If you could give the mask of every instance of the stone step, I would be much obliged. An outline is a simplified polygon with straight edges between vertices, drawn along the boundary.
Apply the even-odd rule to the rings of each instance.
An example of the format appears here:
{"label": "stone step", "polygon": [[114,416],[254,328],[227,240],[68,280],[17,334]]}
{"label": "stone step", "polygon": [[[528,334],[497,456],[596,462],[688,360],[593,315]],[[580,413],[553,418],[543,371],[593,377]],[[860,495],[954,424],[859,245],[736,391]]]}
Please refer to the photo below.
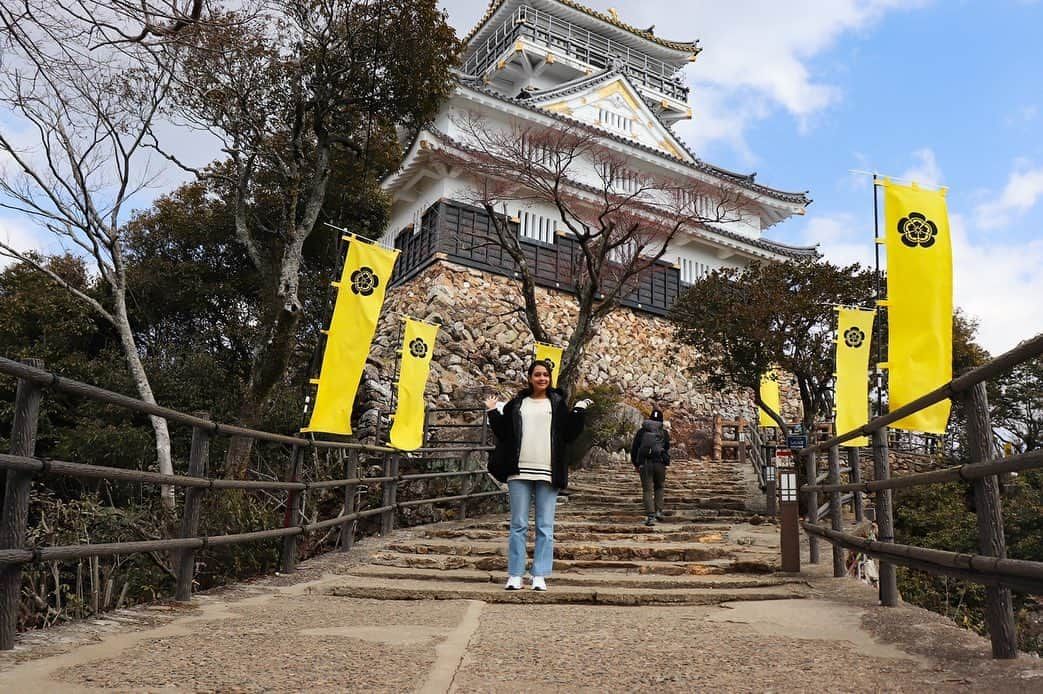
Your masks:
{"label": "stone step", "polygon": [[[571,507],[564,505],[558,507],[556,516],[558,519],[573,520],[581,519],[591,523],[601,522],[628,523],[636,523],[644,521],[646,516],[640,508],[634,508],[623,510],[602,507],[595,509],[587,507]],[[686,523],[695,522],[704,523],[715,522],[728,523],[741,522],[755,514],[744,510],[732,509],[689,509],[681,511],[670,509],[664,510],[666,523]]]}
{"label": "stone step", "polygon": [[727,602],[773,600],[803,598],[806,592],[793,585],[772,586],[760,588],[714,589],[701,588],[681,589],[655,589],[624,587],[598,587],[557,585],[550,579],[548,591],[534,591],[530,590],[506,591],[500,585],[443,581],[365,578],[359,577],[343,584],[329,586],[323,591],[325,595],[358,599],[403,600],[479,600],[490,603],[593,604],[628,606],[653,605],[709,605]]}
{"label": "stone step", "polygon": [[[745,494],[729,491],[716,491],[696,494],[682,494],[664,493],[664,504],[676,507],[683,504],[692,505],[698,505],[709,499],[719,499],[745,503]],[[643,495],[631,493],[608,494],[580,492],[569,495],[569,501],[576,503],[627,505],[643,504]]]}
{"label": "stone step", "polygon": [[481,600],[488,603],[595,604],[622,606],[663,605],[710,605],[728,602],[797,599],[805,597],[807,593],[796,586],[772,586],[757,588],[716,589],[712,588],[654,589],[625,587],[579,586],[560,585],[550,580],[550,590],[543,592],[529,590],[507,591],[498,584],[467,584],[452,582],[364,579],[347,585],[331,586],[324,591],[327,595],[355,598],[414,600],[447,599],[462,599]]}
{"label": "stone step", "polygon": [[[745,558],[739,560],[723,559],[687,562],[674,562],[647,560],[614,561],[598,560],[567,560],[555,559],[553,566],[555,572],[606,573],[610,572],[675,576],[687,575],[770,574],[776,571],[777,562],[774,557],[766,556],[757,560]],[[477,556],[469,555],[429,555],[381,551],[372,555],[369,560],[370,564],[406,568],[419,568],[440,570],[463,569],[504,572],[507,567],[507,557],[502,555]]]}
{"label": "stone step", "polygon": [[[632,521],[615,523],[602,517],[588,520],[559,513],[555,523],[555,537],[561,537],[560,532],[599,533],[609,540],[614,535],[641,535],[681,533],[724,533],[734,523],[736,519],[711,519],[693,524],[684,519],[666,517],[655,525],[650,527],[644,525],[645,515],[632,514]],[[505,538],[509,527],[509,520],[490,519],[477,521],[453,528],[419,530],[428,537],[453,537],[455,533],[466,533],[472,531],[478,533],[494,532],[496,537]],[[472,539],[484,539],[476,534]]]}
{"label": "stone step", "polygon": [[[597,587],[622,587],[652,589],[684,589],[691,588],[714,589],[743,589],[787,585],[806,585],[805,580],[799,577],[764,574],[759,575],[749,574],[740,575],[722,574],[683,574],[675,576],[633,573],[586,573],[578,572],[555,572],[553,579],[555,585]],[[486,583],[502,586],[507,578],[506,572],[495,572],[465,569],[450,569],[444,570],[371,565],[353,568],[347,575],[353,576],[402,580],[431,580],[447,582]]]}
{"label": "stone step", "polygon": [[[678,530],[655,532],[655,527],[637,526],[648,532],[636,532],[636,527],[630,527],[628,532],[617,532],[607,533],[602,529],[571,530],[556,524],[554,536],[556,542],[595,542],[625,540],[660,543],[665,542],[693,542],[703,544],[724,542],[724,536],[720,529],[695,532],[686,532]],[[422,538],[452,539],[462,541],[473,540],[503,540],[506,536],[506,530],[498,529],[458,529],[424,530],[419,533]]]}
{"label": "stone step", "polygon": [[[614,561],[649,560],[673,562],[691,562],[730,557],[730,549],[739,549],[731,546],[697,545],[675,543],[660,543],[638,544],[634,542],[602,542],[595,544],[586,544],[554,542],[554,559]],[[385,545],[388,550],[400,553],[427,555],[435,554],[457,556],[504,556],[506,552],[506,542],[443,542],[433,540],[429,541],[392,542]]]}
{"label": "stone step", "polygon": [[[668,503],[664,502],[664,506],[668,506],[673,510],[722,509],[745,510],[745,499],[724,497],[708,497],[681,503]],[[601,501],[588,499],[581,502],[585,508],[596,509],[641,505],[641,501],[636,499],[628,501],[610,500]]]}

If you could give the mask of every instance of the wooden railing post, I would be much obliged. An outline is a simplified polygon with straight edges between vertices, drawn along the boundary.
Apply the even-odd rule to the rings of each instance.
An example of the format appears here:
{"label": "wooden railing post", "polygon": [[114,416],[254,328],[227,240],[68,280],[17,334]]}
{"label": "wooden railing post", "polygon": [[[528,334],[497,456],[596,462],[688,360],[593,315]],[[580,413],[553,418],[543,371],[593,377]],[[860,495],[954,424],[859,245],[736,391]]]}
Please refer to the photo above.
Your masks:
{"label": "wooden railing post", "polygon": [[[297,550],[297,541],[298,535],[288,535],[283,538],[281,556],[281,572],[287,574],[292,573],[296,570]],[[297,490],[289,490],[287,499],[286,512],[284,518],[284,527],[289,527],[298,523],[301,508],[302,496],[301,492]],[[299,480],[302,465],[303,451],[301,446],[295,444],[292,451],[288,477],[288,481],[295,482]]]}
{"label": "wooden railing post", "polygon": [[[862,483],[859,451],[859,447],[851,447],[847,449],[847,455],[848,465],[850,469],[849,477],[851,483]],[[862,523],[864,519],[864,502],[861,491],[857,490],[853,492],[853,505],[855,520],[856,523]]]}
{"label": "wooden railing post", "polygon": [[[894,535],[892,496],[892,491],[888,489],[875,492],[875,512],[878,529],[878,538],[880,542],[894,543]],[[890,479],[890,469],[887,426],[873,432],[874,478],[880,481]],[[881,604],[890,607],[897,606],[898,602],[896,567],[890,562],[880,561],[879,572],[879,591]]]}
{"label": "wooden railing post", "polygon": [[[974,491],[980,554],[1006,559],[1006,551],[999,483],[997,476],[991,475],[974,481]],[[1017,638],[1014,620],[1011,592],[1008,587],[986,585],[985,620],[989,630],[994,658],[1012,659],[1017,657]],[[964,397],[967,425],[968,444],[972,463],[992,461],[995,457],[992,442],[992,433],[985,383],[977,383]]]}
{"label": "wooden railing post", "polygon": [[[198,532],[201,502],[205,489],[200,487],[188,487],[186,491],[180,531],[180,538],[194,538]],[[194,427],[190,453],[188,476],[205,477],[207,473],[207,465],[209,453],[210,432],[200,427]],[[185,602],[191,599],[195,560],[195,549],[185,549],[179,553],[177,573],[177,582],[175,600]],[[209,418],[209,412],[194,413],[201,418]]]}
{"label": "wooden railing post", "polygon": [[[25,540],[32,475],[26,472],[7,470],[2,511],[0,515],[0,549],[22,549]],[[12,431],[9,450],[12,455],[29,456],[34,455],[42,387],[26,380],[19,380],[17,388]],[[18,608],[22,579],[22,564],[0,565],[0,650],[13,650],[17,624]],[[29,359],[24,362],[30,366],[42,369],[44,365],[41,360]]]}
{"label": "wooden railing post", "polygon": [[[391,479],[383,483],[382,507],[391,507],[382,513],[381,535],[388,535],[394,530],[397,495],[397,479]],[[399,465],[399,454],[395,453],[384,457],[383,476],[397,478]]]}
{"label": "wooden railing post", "polygon": [[[345,479],[355,479],[358,475],[358,462],[360,454],[358,449],[350,449],[340,454],[344,457],[344,471]],[[353,546],[357,522],[353,520],[341,525],[340,542],[340,551],[349,551]],[[342,515],[350,515],[356,511],[356,496],[357,484],[350,483],[345,486]]]}
{"label": "wooden railing post", "polygon": [[[819,497],[816,491],[807,492],[806,502],[807,506],[805,517],[806,523],[817,524],[818,520]],[[816,454],[812,452],[804,454],[805,475],[808,485],[815,485],[817,476]],[[809,563],[816,564],[820,562],[819,541],[817,536],[808,534],[809,546]]]}
{"label": "wooden railing post", "polygon": [[[829,504],[831,527],[834,531],[843,532],[841,491],[834,491],[830,493]],[[828,484],[840,484],[840,454],[838,445],[832,445],[829,450],[829,471]],[[844,577],[846,573],[844,557],[844,548],[834,542],[832,546],[833,572],[835,577]]]}

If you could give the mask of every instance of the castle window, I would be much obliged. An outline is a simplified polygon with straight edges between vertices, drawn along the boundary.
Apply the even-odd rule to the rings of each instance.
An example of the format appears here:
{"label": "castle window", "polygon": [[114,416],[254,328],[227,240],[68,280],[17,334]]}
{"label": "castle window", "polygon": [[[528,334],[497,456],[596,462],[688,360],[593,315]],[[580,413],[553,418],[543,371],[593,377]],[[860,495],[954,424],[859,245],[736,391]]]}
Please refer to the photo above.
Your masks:
{"label": "castle window", "polygon": [[550,244],[554,244],[554,237],[557,230],[557,221],[547,217],[529,212],[524,210],[520,210],[517,215],[519,222],[519,234],[523,237]]}
{"label": "castle window", "polygon": [[634,120],[604,109],[599,109],[598,114],[599,124],[605,127],[630,135],[633,128]]}
{"label": "castle window", "polygon": [[679,256],[678,263],[680,266],[680,281],[687,284],[694,284],[698,280],[697,269],[697,263],[685,257]]}

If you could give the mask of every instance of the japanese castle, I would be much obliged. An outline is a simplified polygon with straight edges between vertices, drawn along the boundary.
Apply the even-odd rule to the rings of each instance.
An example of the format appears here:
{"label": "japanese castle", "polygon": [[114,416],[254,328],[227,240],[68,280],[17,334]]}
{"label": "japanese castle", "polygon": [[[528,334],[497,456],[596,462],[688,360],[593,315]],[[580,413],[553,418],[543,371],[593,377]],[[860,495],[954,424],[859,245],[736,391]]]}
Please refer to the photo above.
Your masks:
{"label": "japanese castle", "polygon": [[[510,260],[469,239],[489,232],[487,212],[471,202],[474,183],[460,167],[448,166],[438,152],[466,148],[468,133],[460,124],[467,117],[511,129],[520,123],[549,128],[578,128],[597,135],[600,144],[618,154],[633,169],[645,175],[669,178],[699,191],[715,190],[739,202],[740,215],[726,221],[694,225],[673,238],[663,257],[663,271],[650,276],[623,304],[636,309],[663,315],[683,288],[716,267],[743,267],[754,260],[779,261],[816,254],[814,247],[794,247],[763,238],[766,229],[794,215],[803,214],[810,201],[805,193],[786,192],[758,184],[753,176],[732,172],[700,160],[671,129],[674,124],[693,117],[682,71],[701,51],[696,43],[671,41],[623,22],[614,10],[602,14],[570,0],[493,0],[475,28],[467,35],[455,90],[434,121],[412,141],[400,169],[381,183],[393,200],[390,224],[380,242],[402,250],[392,283],[402,283],[440,259],[503,275],[513,274]],[[528,201],[503,210],[536,262],[538,282],[550,288],[562,288],[560,254],[567,254],[569,240],[556,210],[548,203]]]}

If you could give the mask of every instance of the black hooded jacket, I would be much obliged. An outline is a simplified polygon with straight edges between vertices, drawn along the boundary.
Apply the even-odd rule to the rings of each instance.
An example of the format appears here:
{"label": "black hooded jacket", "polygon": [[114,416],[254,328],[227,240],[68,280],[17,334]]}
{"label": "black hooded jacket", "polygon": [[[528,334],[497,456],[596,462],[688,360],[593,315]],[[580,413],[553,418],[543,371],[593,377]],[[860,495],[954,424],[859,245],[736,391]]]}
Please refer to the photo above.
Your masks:
{"label": "black hooded jacket", "polygon": [[647,431],[658,432],[662,433],[663,443],[664,455],[661,461],[664,465],[669,465],[669,459],[670,437],[664,426],[663,422],[651,419],[646,419],[636,433],[632,444],[630,453],[632,464],[639,468],[642,462],[638,458],[643,433]]}
{"label": "black hooded jacket", "polygon": [[[525,389],[503,407],[503,415],[496,409],[488,411],[490,425],[496,438],[496,448],[490,455],[487,467],[489,473],[501,483],[506,482],[508,477],[519,474],[519,456],[521,445],[522,421],[520,410],[522,400],[531,394],[531,389]],[[568,444],[575,440],[583,430],[585,422],[585,411],[581,408],[569,409],[565,393],[558,388],[551,388],[546,391],[552,407],[551,430],[551,462],[552,484],[559,491],[568,487],[568,466],[565,454]]]}

